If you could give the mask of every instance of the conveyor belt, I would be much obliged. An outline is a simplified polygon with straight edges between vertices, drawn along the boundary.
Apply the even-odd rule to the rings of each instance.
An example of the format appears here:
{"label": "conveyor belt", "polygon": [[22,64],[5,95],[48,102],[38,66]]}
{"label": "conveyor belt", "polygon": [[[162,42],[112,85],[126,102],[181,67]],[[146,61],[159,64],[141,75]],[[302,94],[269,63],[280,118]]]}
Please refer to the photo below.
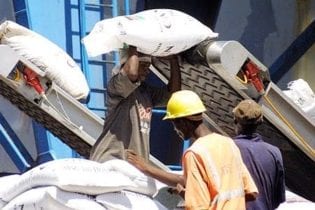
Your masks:
{"label": "conveyor belt", "polygon": [[18,92],[11,81],[7,79],[0,75],[0,94],[10,101],[14,105],[18,107],[18,108],[36,121],[41,124],[56,136],[61,139],[64,143],[68,145],[75,150],[81,155],[85,157],[88,157],[91,146],[87,141],[75,133],[75,130],[68,126],[67,126],[59,121],[52,115],[51,115],[44,110],[40,108],[40,106],[33,101],[29,100],[23,96],[20,92]]}

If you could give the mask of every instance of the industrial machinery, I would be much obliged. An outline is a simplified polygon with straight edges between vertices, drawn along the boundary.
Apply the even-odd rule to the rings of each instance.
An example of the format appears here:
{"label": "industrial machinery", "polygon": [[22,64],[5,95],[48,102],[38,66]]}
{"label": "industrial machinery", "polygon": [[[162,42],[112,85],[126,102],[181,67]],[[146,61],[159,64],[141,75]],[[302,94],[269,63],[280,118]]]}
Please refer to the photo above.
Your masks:
{"label": "industrial machinery", "polygon": [[[286,172],[286,184],[290,190],[301,195],[310,200],[315,201],[315,196],[313,192],[315,185],[314,177],[315,171],[315,155],[314,151],[315,143],[315,126],[299,108],[285,96],[277,86],[270,80],[268,69],[251,54],[239,43],[235,41],[219,41],[207,40],[183,54],[181,63],[182,83],[182,89],[191,89],[199,94],[207,107],[207,111],[204,115],[205,122],[215,131],[225,135],[234,136],[232,109],[244,98],[253,98],[262,105],[265,118],[264,122],[259,131],[266,141],[278,147],[283,155]],[[46,78],[44,73],[31,63],[18,55],[6,45],[0,45],[0,94],[9,100],[21,110],[40,123],[81,155],[87,157],[92,146],[101,132],[103,120],[94,114],[82,104],[65,92],[51,81]],[[169,65],[155,58],[151,69],[160,79],[166,83],[169,77]],[[152,162],[164,169],[168,169],[151,155]]]}

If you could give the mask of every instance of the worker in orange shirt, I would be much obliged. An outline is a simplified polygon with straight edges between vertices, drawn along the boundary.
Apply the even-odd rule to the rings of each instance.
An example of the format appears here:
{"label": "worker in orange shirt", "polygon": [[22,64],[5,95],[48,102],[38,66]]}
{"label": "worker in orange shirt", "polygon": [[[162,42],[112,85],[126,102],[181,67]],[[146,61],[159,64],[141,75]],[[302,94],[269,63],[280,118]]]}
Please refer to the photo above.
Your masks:
{"label": "worker in orange shirt", "polygon": [[239,149],[231,138],[210,131],[207,126],[203,123],[202,113],[207,110],[198,95],[192,91],[186,90],[174,92],[167,104],[167,113],[164,119],[172,122],[178,135],[183,139],[190,139],[192,144],[185,152],[182,159],[183,169],[183,176],[163,171],[156,168],[147,163],[140,157],[134,153],[129,151],[127,155],[127,160],[146,174],[151,176],[169,185],[184,189],[185,209],[194,209],[198,210],[205,209],[221,209],[240,210],[245,209],[245,197],[250,200],[257,196],[258,192],[254,182],[242,160]]}

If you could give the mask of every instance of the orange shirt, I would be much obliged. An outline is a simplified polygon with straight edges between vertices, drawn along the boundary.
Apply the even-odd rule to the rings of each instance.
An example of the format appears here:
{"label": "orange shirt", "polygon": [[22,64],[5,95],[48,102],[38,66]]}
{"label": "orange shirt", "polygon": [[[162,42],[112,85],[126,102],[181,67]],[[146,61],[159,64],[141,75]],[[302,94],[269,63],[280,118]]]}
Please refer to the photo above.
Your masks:
{"label": "orange shirt", "polygon": [[186,179],[185,205],[185,209],[203,210],[214,209],[245,210],[245,194],[250,193],[258,192],[253,180],[242,160],[239,150],[232,139],[218,134],[213,133],[196,140],[193,144],[183,155],[183,161],[184,175]]}

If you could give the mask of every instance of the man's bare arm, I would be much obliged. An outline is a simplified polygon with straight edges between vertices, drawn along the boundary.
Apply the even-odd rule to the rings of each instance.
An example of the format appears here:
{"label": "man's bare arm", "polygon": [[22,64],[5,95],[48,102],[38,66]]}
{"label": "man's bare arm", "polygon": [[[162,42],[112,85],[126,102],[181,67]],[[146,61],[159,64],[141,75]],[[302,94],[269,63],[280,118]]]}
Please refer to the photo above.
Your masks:
{"label": "man's bare arm", "polygon": [[181,74],[180,70],[179,63],[178,55],[172,55],[171,57],[170,55],[168,59],[170,63],[170,77],[168,85],[168,90],[172,93],[181,89]]}
{"label": "man's bare arm", "polygon": [[183,175],[176,174],[169,172],[163,170],[154,166],[153,166],[147,162],[141,157],[130,150],[126,150],[127,161],[133,165],[145,174],[160,181],[161,182],[170,186],[176,187],[179,183],[181,186],[185,186],[185,183]]}
{"label": "man's bare arm", "polygon": [[128,53],[128,59],[122,69],[122,70],[128,77],[132,82],[136,82],[138,81],[139,73],[138,75],[139,65],[139,59],[138,55],[137,48],[133,46],[129,46]]}

